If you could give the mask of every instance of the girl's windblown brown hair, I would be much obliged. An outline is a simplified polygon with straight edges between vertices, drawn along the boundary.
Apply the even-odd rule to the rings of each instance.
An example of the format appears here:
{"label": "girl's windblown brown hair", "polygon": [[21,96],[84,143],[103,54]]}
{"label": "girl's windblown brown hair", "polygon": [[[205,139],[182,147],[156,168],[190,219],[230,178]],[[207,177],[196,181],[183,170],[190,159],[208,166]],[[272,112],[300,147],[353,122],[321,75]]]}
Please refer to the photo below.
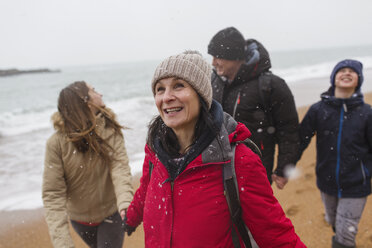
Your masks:
{"label": "girl's windblown brown hair", "polygon": [[83,153],[93,152],[99,155],[106,164],[110,164],[112,161],[110,154],[114,149],[104,140],[100,137],[97,131],[96,115],[93,113],[88,105],[92,105],[99,110],[99,114],[102,114],[105,119],[105,128],[112,128],[121,135],[123,135],[121,130],[123,127],[116,120],[115,114],[108,108],[97,106],[90,102],[90,98],[88,93],[89,89],[87,85],[84,81],[79,81],[71,84],[61,90],[58,101],[58,112],[53,115],[52,119],[55,129],[67,135],[69,141],[73,143],[77,149],[79,151]]}

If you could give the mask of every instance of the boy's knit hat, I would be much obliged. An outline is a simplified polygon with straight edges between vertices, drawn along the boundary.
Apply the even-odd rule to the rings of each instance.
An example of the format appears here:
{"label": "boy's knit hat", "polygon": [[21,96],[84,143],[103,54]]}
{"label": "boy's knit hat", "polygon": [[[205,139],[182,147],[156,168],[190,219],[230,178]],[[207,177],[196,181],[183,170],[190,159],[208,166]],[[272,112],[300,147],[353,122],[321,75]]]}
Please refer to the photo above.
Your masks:
{"label": "boy's knit hat", "polygon": [[208,46],[208,53],[214,57],[229,60],[245,60],[245,50],[246,42],[243,36],[236,28],[232,27],[228,27],[218,32],[211,40]]}
{"label": "boy's knit hat", "polygon": [[362,84],[364,79],[363,74],[363,64],[360,62],[356,60],[349,59],[345,59],[345,60],[340,61],[334,68],[331,74],[330,79],[331,84],[334,89],[335,85],[335,77],[338,71],[344,68],[350,68],[354,70],[358,75],[358,85],[355,90],[355,91],[359,90]]}
{"label": "boy's knit hat", "polygon": [[159,64],[155,71],[152,81],[152,91],[155,96],[155,86],[158,81],[162,79],[172,77],[176,77],[180,78],[184,80],[191,85],[196,92],[200,95],[207,104],[209,109],[212,103],[212,93],[211,78],[212,68],[210,64],[205,60],[199,52],[195,51],[186,51],[186,52],[176,55],[169,57]]}

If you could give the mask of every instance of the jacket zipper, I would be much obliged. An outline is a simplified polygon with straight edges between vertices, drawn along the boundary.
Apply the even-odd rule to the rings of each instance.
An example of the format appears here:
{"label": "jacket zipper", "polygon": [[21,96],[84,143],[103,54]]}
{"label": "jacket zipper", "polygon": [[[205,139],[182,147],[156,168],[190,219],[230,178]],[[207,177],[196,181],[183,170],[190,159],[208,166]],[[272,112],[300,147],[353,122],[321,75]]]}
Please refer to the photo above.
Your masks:
{"label": "jacket zipper", "polygon": [[239,91],[234,105],[233,114],[232,116],[235,120],[235,118],[237,107],[240,103],[240,94],[241,94]]}
{"label": "jacket zipper", "polygon": [[343,103],[341,109],[339,127],[339,129],[337,141],[337,155],[336,174],[336,180],[338,195],[338,196],[340,199],[342,195],[340,187],[340,174],[340,158],[341,140],[342,130],[343,126],[344,112],[346,109],[345,103]]}
{"label": "jacket zipper", "polygon": [[170,247],[172,247],[173,232],[174,216],[174,211],[175,213],[174,208],[173,195],[174,181],[172,181],[170,182],[171,186],[171,196],[172,200],[171,198],[172,206],[172,215],[171,230],[170,243]]}

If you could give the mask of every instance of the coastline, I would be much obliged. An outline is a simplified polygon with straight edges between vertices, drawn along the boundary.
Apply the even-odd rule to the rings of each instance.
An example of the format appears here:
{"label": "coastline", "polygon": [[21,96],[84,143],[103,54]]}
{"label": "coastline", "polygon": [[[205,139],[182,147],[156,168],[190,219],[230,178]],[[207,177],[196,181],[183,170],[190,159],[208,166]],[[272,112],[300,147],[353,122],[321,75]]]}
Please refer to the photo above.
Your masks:
{"label": "coastline", "polygon": [[[297,166],[302,173],[300,177],[289,182],[286,186],[284,190],[279,190],[273,185],[274,193],[287,215],[291,219],[297,233],[305,244],[309,247],[330,247],[331,243],[332,229],[324,222],[324,212],[320,197],[319,191],[316,186],[315,179],[315,148],[313,139],[311,145],[305,152]],[[37,247],[52,247],[48,232],[47,226],[43,216],[44,212],[42,208],[32,210],[0,211],[0,218],[2,222],[0,229],[0,248],[14,248],[22,247],[26,248]],[[319,87],[320,82],[323,86],[324,78],[321,81],[314,79],[314,84],[309,85],[304,89],[300,87],[304,82],[292,85],[291,89],[297,99],[301,99],[298,105],[299,118],[301,121],[309,106],[307,102],[317,97],[318,100],[310,102],[313,103],[319,100],[319,96],[318,91],[323,92],[328,87]],[[358,248],[363,248],[372,247],[372,230],[369,222],[372,218],[372,200],[367,200],[357,235],[357,242]],[[123,247],[144,247],[143,234],[143,230],[140,226],[130,237],[125,236],[125,242]],[[72,237],[75,243],[76,247],[87,247],[81,240],[75,232],[71,230]],[[364,91],[365,87],[362,87],[366,103],[372,104],[372,90]],[[133,176],[133,184],[137,189],[139,181],[139,174]],[[372,78],[372,70],[364,78]],[[318,84],[314,85],[316,80]]]}
{"label": "coastline", "polygon": [[6,69],[4,70],[0,69],[0,77],[4,77],[15,76],[23,74],[27,74],[44,73],[57,73],[61,72],[58,68],[57,70],[53,70],[46,68],[37,69],[23,70],[15,69],[15,68],[13,69]]}

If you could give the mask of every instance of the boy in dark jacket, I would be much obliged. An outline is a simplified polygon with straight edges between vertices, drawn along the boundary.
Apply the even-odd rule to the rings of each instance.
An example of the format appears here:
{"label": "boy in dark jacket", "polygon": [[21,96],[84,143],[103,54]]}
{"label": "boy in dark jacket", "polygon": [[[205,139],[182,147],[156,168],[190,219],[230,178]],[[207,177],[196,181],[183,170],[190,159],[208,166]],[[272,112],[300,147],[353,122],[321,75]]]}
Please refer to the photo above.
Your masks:
{"label": "boy in dark jacket", "polygon": [[[265,166],[270,184],[273,180],[281,190],[288,181],[285,171],[293,166],[296,162],[299,146],[298,117],[292,93],[284,80],[270,72],[271,65],[269,53],[261,43],[253,39],[245,40],[242,34],[235,27],[229,27],[218,32],[211,40],[208,46],[208,53],[213,56],[212,64],[215,68],[212,79],[213,98],[221,104],[224,111],[228,113],[236,120],[246,125],[252,134],[251,138],[261,149],[263,166]],[[278,144],[278,156],[276,169],[273,174],[275,148]]]}
{"label": "boy in dark jacket", "polygon": [[371,192],[372,148],[372,111],[371,106],[365,103],[360,89],[363,82],[362,63],[358,61],[347,59],[338,63],[333,70],[331,76],[331,86],[329,90],[321,95],[321,100],[310,107],[300,126],[300,136],[301,140],[300,155],[306,149],[312,137],[316,134],[317,138],[317,161],[316,165],[317,185],[321,192],[321,196],[325,207],[325,219],[333,228],[336,234],[332,238],[332,248],[355,247],[355,238],[362,213],[368,196]]}

